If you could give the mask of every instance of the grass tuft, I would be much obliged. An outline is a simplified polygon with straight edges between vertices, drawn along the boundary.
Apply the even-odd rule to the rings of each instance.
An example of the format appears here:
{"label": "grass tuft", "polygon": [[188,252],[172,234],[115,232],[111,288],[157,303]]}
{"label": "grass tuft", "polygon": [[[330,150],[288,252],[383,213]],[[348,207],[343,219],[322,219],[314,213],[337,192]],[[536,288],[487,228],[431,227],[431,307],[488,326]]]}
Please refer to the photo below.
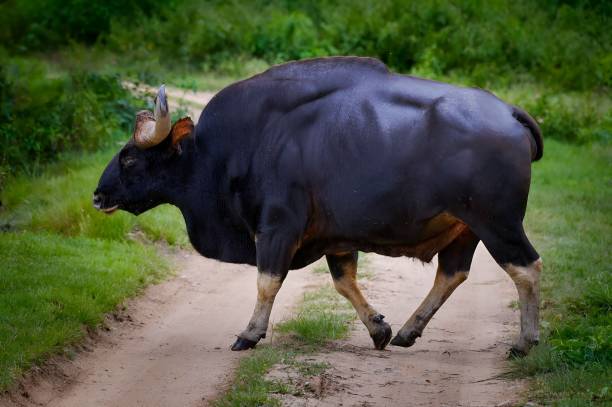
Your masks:
{"label": "grass tuft", "polygon": [[340,339],[346,337],[349,331],[349,323],[354,319],[355,315],[354,311],[349,303],[341,297],[332,287],[326,286],[314,292],[305,293],[302,305],[297,315],[293,318],[277,325],[276,329],[281,333],[292,335],[298,342],[312,346],[320,346],[332,340]]}

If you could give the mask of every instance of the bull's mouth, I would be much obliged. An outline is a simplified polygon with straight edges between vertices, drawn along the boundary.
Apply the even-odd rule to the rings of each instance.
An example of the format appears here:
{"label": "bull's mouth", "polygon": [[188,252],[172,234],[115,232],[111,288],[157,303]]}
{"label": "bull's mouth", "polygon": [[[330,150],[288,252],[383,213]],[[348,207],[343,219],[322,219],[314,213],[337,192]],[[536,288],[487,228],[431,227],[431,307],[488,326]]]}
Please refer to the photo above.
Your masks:
{"label": "bull's mouth", "polygon": [[117,210],[119,209],[119,205],[114,205],[114,206],[106,208],[96,208],[99,210],[109,215],[113,213]]}
{"label": "bull's mouth", "polygon": [[110,215],[120,208],[120,204],[116,204],[112,206],[105,206],[103,200],[96,196],[94,196],[93,205],[94,208],[99,211]]}

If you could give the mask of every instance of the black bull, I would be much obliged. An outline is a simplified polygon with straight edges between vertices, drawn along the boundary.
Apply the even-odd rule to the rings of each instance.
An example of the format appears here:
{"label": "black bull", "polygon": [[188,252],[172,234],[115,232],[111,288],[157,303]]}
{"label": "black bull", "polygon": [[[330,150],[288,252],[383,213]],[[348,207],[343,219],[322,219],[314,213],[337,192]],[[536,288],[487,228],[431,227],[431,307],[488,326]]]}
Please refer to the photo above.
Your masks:
{"label": "black bull", "polygon": [[[524,354],[538,339],[539,276],[542,263],[522,227],[530,184],[531,162],[542,157],[542,139],[536,123],[527,113],[504,102],[488,92],[390,73],[380,61],[362,58],[326,58],[284,64],[220,91],[202,112],[194,133],[174,131],[157,145],[145,148],[132,139],[106,167],[93,201],[100,210],[123,209],[137,214],[163,203],[176,205],[184,216],[192,245],[204,256],[227,262],[255,264],[258,268],[258,299],[252,319],[232,347],[235,351],[252,347],[265,335],[273,301],[289,269],[302,268],[325,255],[337,290],[351,301],[378,349],[384,348],[391,338],[391,329],[382,316],[371,307],[356,286],[357,251],[418,258],[427,263],[438,253],[439,265],[433,289],[393,339],[392,345],[411,346],[433,315],[468,274],[477,242],[482,241],[495,260],[513,279],[519,292],[522,331],[513,351]],[[166,95],[160,90],[163,110]]]}

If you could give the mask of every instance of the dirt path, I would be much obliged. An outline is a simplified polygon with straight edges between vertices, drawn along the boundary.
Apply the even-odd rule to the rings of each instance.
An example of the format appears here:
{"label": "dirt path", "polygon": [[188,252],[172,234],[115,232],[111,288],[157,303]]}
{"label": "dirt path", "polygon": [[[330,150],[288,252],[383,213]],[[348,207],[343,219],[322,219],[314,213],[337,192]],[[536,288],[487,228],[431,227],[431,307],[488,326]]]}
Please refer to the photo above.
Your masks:
{"label": "dirt path", "polygon": [[[168,97],[168,101],[171,111],[176,110],[179,106],[186,109],[193,120],[196,123],[204,106],[210,101],[216,92],[198,91],[187,90],[171,86],[166,86],[166,93]],[[154,96],[157,92],[158,88],[144,84],[136,85],[130,82],[123,82],[124,87],[136,93],[146,93]]]}
{"label": "dirt path", "polygon": [[[497,378],[507,369],[506,352],[518,331],[518,312],[511,309],[509,304],[517,298],[513,284],[481,245],[477,251],[469,278],[450,298],[436,315],[413,347],[407,349],[391,346],[382,352],[373,350],[371,341],[365,328],[361,323],[356,323],[356,329],[349,339],[334,345],[327,351],[316,357],[313,361],[325,361],[331,366],[324,376],[322,394],[310,399],[287,397],[284,404],[294,406],[508,406],[519,400],[524,383]],[[367,297],[392,326],[395,334],[424,297],[432,285],[436,267],[435,262],[428,265],[406,259],[368,255],[366,267],[375,277],[363,283]]]}
{"label": "dirt path", "polygon": [[[104,333],[89,352],[82,352],[72,362],[64,361],[59,363],[54,374],[24,386],[29,398],[17,397],[7,405],[63,407],[102,406],[130,407],[135,406],[159,407],[182,406],[201,406],[220,392],[229,381],[239,358],[248,353],[228,350],[236,335],[246,326],[256,299],[256,269],[252,267],[220,263],[194,254],[183,255],[176,260],[180,274],[175,278],[147,289],[144,295],[130,303],[125,315],[120,318],[126,321],[116,325],[112,332]],[[312,272],[301,270],[289,274],[277,299],[271,319],[272,323],[287,318],[293,306],[312,282]]]}

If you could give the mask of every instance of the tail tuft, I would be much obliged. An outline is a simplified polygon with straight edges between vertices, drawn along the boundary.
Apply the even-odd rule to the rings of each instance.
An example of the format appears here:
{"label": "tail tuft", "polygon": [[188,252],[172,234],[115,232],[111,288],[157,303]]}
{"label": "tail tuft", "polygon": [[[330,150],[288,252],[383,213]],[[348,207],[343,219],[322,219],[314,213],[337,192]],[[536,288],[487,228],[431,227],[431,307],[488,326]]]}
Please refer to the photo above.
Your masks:
{"label": "tail tuft", "polygon": [[543,141],[541,131],[537,123],[534,118],[530,116],[527,112],[513,105],[513,117],[529,130],[533,139],[535,143],[535,151],[532,151],[532,162],[537,161],[542,158],[543,154]]}

